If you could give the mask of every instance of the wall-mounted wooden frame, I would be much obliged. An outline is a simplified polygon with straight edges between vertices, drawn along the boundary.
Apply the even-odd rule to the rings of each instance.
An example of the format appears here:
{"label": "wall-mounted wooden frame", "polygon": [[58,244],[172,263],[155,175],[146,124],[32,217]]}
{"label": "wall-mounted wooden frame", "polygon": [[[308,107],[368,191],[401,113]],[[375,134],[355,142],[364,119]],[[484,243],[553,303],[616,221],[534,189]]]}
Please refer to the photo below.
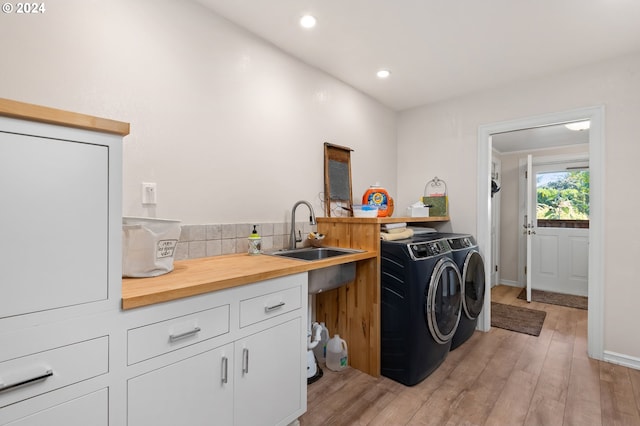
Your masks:
{"label": "wall-mounted wooden frame", "polygon": [[350,154],[353,150],[347,147],[331,144],[325,141],[324,146],[324,191],[325,211],[326,217],[331,217],[332,203],[337,202],[348,203],[348,208],[351,208],[353,203],[352,196],[352,186],[351,171]]}

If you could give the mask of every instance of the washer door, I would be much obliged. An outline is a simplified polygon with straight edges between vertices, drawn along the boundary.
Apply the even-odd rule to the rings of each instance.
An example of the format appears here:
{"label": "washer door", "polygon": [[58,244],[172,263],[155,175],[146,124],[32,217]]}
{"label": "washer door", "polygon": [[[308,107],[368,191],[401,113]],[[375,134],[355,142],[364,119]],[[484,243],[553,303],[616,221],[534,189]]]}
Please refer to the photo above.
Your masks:
{"label": "washer door", "polygon": [[455,263],[449,258],[442,258],[436,264],[433,271],[428,288],[426,289],[425,312],[425,319],[429,329],[433,337],[437,343],[444,344],[451,340],[456,330],[459,321],[462,308],[461,279],[460,273]]}
{"label": "washer door", "polygon": [[482,310],[485,296],[485,272],[483,260],[478,251],[472,250],[467,255],[464,263],[462,275],[464,283],[463,309],[466,316],[470,319],[476,319]]}

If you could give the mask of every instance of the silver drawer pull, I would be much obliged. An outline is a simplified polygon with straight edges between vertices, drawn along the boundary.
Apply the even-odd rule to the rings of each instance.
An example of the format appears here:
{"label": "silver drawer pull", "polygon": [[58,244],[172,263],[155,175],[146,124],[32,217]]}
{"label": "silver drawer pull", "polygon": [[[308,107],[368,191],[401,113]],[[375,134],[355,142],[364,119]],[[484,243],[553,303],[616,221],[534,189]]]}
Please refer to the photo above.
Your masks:
{"label": "silver drawer pull", "polygon": [[229,383],[228,382],[228,358],[226,357],[222,357],[222,372],[221,376],[222,378],[221,380],[223,384]]}
{"label": "silver drawer pull", "polygon": [[271,312],[278,309],[283,308],[281,307],[285,306],[285,302],[281,302],[278,304],[274,305],[265,307],[265,312]]}
{"label": "silver drawer pull", "polygon": [[193,329],[182,333],[176,334],[170,334],[169,339],[171,342],[195,335],[196,334],[201,331],[201,327],[194,327]]}
{"label": "silver drawer pull", "polygon": [[0,377],[0,392],[6,391],[17,387],[38,381],[43,380],[49,377],[53,376],[53,369],[47,369],[44,373],[37,376],[22,380],[12,383],[4,383]]}

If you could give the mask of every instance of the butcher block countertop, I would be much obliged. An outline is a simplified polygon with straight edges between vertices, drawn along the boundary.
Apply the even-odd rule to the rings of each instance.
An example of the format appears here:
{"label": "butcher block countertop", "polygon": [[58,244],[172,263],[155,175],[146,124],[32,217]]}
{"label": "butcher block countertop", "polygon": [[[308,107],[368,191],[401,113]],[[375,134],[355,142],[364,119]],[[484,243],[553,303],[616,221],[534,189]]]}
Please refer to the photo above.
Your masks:
{"label": "butcher block countertop", "polygon": [[263,254],[259,255],[236,254],[194,259],[174,262],[174,270],[167,274],[156,277],[146,278],[122,278],[122,309],[125,310],[173,300],[252,283],[260,281],[345,263],[377,257],[376,251],[365,251],[361,253],[350,254],[314,261],[305,261]]}

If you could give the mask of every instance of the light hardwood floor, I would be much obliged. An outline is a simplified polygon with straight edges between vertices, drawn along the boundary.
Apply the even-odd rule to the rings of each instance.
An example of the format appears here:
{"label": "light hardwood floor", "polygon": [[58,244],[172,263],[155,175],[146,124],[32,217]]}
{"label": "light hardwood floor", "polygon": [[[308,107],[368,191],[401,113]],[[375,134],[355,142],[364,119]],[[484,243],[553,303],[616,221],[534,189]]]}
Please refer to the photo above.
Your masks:
{"label": "light hardwood floor", "polygon": [[563,425],[640,425],[640,371],[590,359],[587,355],[587,311],[520,300],[516,298],[521,289],[507,286],[497,286],[492,291],[492,301],[548,311],[540,337],[494,328],[488,333],[477,332],[464,344],[450,353],[446,360],[431,376],[413,387],[407,387],[384,377],[375,378],[350,368],[338,374],[324,368],[324,377],[308,386],[308,412],[299,420],[302,426],[327,425]]}

